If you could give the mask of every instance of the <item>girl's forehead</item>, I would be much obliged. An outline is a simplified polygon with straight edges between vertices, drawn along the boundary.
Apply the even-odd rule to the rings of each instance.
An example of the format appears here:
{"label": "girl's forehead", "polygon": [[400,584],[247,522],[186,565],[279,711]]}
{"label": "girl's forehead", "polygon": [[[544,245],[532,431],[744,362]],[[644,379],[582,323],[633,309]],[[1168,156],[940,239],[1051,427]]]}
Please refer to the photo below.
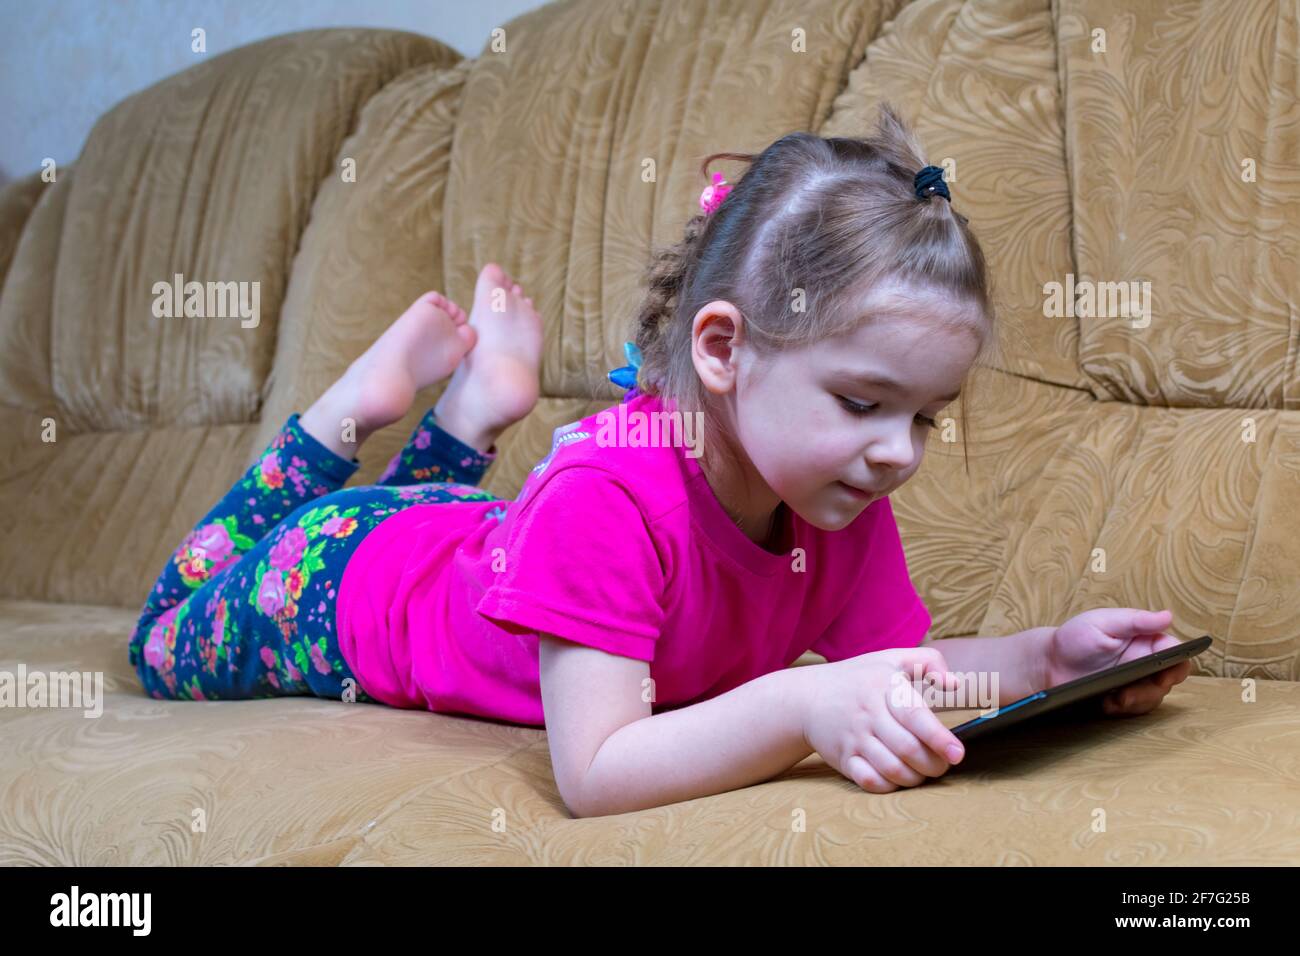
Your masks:
{"label": "girl's forehead", "polygon": [[976,303],[931,283],[908,281],[890,276],[851,298],[851,308],[860,318],[862,324],[921,323],[928,325],[982,325],[980,309]]}
{"label": "girl's forehead", "polygon": [[970,313],[959,310],[936,312],[919,309],[911,311],[891,309],[866,314],[848,328],[821,341],[819,352],[831,356],[844,355],[851,358],[885,354],[899,360],[911,352],[935,349],[964,348],[969,343],[977,345],[979,324]]}
{"label": "girl's forehead", "polygon": [[890,316],[857,326],[840,335],[821,340],[798,357],[816,373],[898,392],[929,393],[951,400],[960,389],[960,383],[975,357],[980,343],[978,336],[970,326]]}

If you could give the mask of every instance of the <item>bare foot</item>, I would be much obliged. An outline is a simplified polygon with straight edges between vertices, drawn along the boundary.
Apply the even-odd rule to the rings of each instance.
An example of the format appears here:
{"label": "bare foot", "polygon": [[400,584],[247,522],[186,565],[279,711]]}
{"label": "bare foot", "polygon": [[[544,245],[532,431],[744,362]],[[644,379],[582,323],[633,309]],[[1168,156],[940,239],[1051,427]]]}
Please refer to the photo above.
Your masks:
{"label": "bare foot", "polygon": [[398,421],[411,408],[416,392],[447,377],[475,344],[477,335],[463,310],[435,291],[420,296],[347,370],[298,420],[302,428],[341,457],[350,458],[372,432]]}
{"label": "bare foot", "polygon": [[518,284],[496,263],[487,263],[478,276],[468,325],[477,332],[477,342],[458,367],[434,410],[439,427],[481,452],[490,451],[501,431],[528,414],[537,403],[542,342],[542,319]]}

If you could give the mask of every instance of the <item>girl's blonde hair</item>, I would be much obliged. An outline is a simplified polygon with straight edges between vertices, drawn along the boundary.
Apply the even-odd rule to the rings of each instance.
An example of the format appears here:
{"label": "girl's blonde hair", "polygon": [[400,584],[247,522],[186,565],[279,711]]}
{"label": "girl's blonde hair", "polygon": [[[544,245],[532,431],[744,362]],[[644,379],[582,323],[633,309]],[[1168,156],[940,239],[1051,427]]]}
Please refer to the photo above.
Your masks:
{"label": "girl's blonde hair", "polygon": [[[757,155],[717,152],[705,158],[700,170],[707,184],[714,159],[740,160],[751,165],[711,216],[700,212],[687,222],[683,240],[656,253],[642,280],[648,288],[636,316],[633,336],[642,356],[638,390],[672,398],[685,410],[700,410],[717,437],[719,422],[691,359],[692,322],[697,311],[712,300],[729,300],[745,317],[749,340],[759,355],[812,343],[852,328],[863,318],[854,308],[868,289],[891,278],[939,291],[974,309],[981,341],[974,365],[983,364],[996,349],[995,317],[983,253],[966,220],[940,195],[918,198],[913,177],[927,163],[916,137],[888,104],[880,105],[877,131],[866,138],[822,137],[805,131],[786,134]],[[961,402],[963,449],[965,453],[966,397]]]}

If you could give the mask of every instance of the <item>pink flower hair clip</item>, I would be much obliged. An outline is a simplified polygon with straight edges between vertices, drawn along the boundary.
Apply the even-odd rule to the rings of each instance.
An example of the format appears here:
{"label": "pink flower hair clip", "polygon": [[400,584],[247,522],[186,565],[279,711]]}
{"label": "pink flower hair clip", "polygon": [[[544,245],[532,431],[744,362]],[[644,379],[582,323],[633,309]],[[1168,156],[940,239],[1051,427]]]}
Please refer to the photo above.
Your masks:
{"label": "pink flower hair clip", "polygon": [[713,177],[713,183],[705,187],[701,194],[699,201],[701,208],[706,215],[711,215],[722,203],[733,187],[727,184],[721,172],[714,172]]}

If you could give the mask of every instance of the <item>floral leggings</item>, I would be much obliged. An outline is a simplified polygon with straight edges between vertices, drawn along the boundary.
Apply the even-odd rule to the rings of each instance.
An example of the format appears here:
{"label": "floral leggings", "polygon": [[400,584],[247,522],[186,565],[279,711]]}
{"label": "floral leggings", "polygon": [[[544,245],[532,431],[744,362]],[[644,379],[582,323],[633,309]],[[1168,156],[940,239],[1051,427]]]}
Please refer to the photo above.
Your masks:
{"label": "floral leggings", "polygon": [[[129,645],[130,658],[147,693],[156,698],[199,700],[241,699],[298,695],[377,702],[363,691],[340,653],[334,628],[336,596],[346,562],[364,537],[385,518],[411,505],[469,500],[499,500],[474,486],[497,455],[478,452],[438,427],[431,408],[375,485],[341,488],[361,462],[343,459],[304,431],[293,413],[258,460],[179,545],[151,591]],[[501,520],[504,508],[489,510],[485,516]]]}

